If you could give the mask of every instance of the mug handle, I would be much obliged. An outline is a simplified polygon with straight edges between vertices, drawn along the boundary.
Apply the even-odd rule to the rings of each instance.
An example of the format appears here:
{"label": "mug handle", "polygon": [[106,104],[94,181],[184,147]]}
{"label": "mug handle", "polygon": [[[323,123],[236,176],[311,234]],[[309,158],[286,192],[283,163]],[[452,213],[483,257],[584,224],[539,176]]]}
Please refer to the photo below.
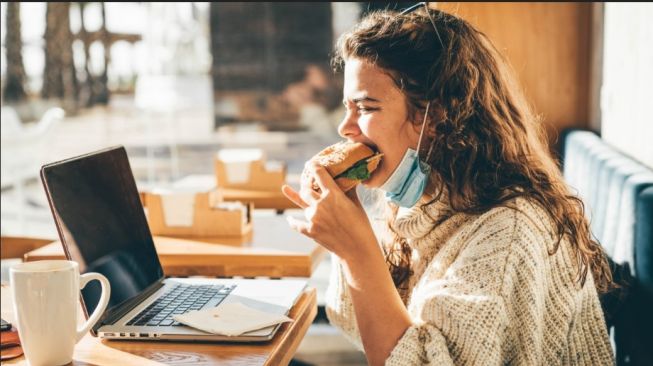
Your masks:
{"label": "mug handle", "polygon": [[105,310],[108,304],[110,296],[110,287],[109,282],[106,277],[99,273],[92,272],[90,273],[80,274],[80,290],[84,288],[90,281],[97,280],[101,283],[102,292],[97,306],[89,318],[84,324],[81,329],[77,329],[76,342],[78,342],[84,336],[87,334],[91,327],[95,325]]}

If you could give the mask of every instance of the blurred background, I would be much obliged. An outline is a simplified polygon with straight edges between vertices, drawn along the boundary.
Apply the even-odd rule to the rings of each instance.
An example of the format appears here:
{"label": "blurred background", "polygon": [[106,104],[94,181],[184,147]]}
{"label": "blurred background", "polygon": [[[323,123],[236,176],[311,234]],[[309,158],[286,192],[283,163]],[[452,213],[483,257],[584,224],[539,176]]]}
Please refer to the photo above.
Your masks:
{"label": "blurred background", "polygon": [[[364,5],[357,3],[112,3],[90,2],[36,3],[2,2],[2,235],[56,235],[38,179],[40,164],[118,144],[126,145],[139,188],[175,180],[190,173],[211,173],[213,153],[224,147],[261,147],[269,158],[288,162],[291,180],[317,148],[338,140],[336,128],[342,115],[342,76],[334,74],[329,65],[329,57],[336,37],[359,19]],[[63,108],[66,117],[56,113],[55,108]]]}
{"label": "blurred background", "polygon": [[[189,174],[212,174],[214,153],[224,147],[261,147],[269,158],[287,162],[289,183],[295,184],[305,161],[323,147],[339,140],[336,128],[342,117],[342,75],[333,73],[328,63],[336,38],[368,12],[377,9],[403,9],[411,3],[381,2],[319,3],[207,3],[1,2],[2,191],[2,236],[58,237],[38,177],[40,165],[117,144],[126,146],[139,188],[177,180]],[[646,107],[651,103],[653,79],[653,5],[644,3],[433,3],[429,5],[460,15],[488,35],[509,60],[535,111],[543,117],[554,154],[558,151],[561,132],[571,128],[590,129],[627,154],[649,166],[653,166],[653,121]],[[323,364],[364,364],[361,354],[334,340],[342,358],[309,356],[305,362]]]}

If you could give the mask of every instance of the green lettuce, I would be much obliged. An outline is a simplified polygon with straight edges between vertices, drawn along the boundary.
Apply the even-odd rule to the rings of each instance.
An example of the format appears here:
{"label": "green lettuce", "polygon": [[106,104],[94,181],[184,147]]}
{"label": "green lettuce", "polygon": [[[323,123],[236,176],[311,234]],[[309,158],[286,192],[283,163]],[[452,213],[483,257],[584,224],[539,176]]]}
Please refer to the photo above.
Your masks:
{"label": "green lettuce", "polygon": [[343,177],[354,180],[365,180],[370,177],[370,173],[367,167],[367,159],[363,159],[354,165],[344,172],[336,176],[335,178],[339,178]]}

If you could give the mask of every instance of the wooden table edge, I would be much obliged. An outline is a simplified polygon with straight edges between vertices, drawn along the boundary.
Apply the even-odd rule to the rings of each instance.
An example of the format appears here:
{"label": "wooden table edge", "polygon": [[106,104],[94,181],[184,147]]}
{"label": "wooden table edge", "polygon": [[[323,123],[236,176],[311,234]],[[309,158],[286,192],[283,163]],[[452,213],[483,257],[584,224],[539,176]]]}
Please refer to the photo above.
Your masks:
{"label": "wooden table edge", "polygon": [[[317,315],[317,297],[315,288],[311,288],[304,292],[291,311],[291,316],[294,320],[293,325],[284,325],[284,327],[290,327],[289,331],[276,335],[281,338],[277,341],[279,345],[275,352],[272,352],[265,365],[288,365],[313,321]],[[300,301],[304,301],[302,308],[295,310],[295,307],[300,304]]]}
{"label": "wooden table edge", "polygon": [[[317,296],[315,288],[307,288],[300,296],[289,312],[289,317],[295,320],[291,323],[287,323],[283,324],[275,336],[266,344],[272,344],[273,350],[272,349],[263,365],[288,365],[317,314]],[[76,347],[76,349],[80,348],[81,343],[96,342],[101,343],[120,352],[128,353],[130,357],[138,358],[143,356],[132,353],[119,347],[111,347],[111,345],[119,345],[122,343],[131,346],[135,344],[143,344],[147,345],[148,341],[135,341],[113,340],[101,339],[94,337],[89,333],[82,339]],[[24,355],[11,360],[3,361],[2,364],[27,364]],[[77,349],[73,364],[89,364],[88,357],[79,357]],[[185,343],[181,342],[177,344],[183,345]],[[3,284],[3,287],[8,286],[8,284]],[[255,343],[251,347],[256,347]]]}
{"label": "wooden table edge", "polygon": [[[252,251],[234,252],[228,252],[220,254],[207,254],[183,253],[175,254],[159,253],[159,259],[166,275],[182,277],[200,275],[222,277],[245,276],[245,277],[266,276],[275,278],[286,277],[311,277],[317,267],[327,254],[326,249],[316,244],[315,250],[308,254],[273,251],[268,253]],[[59,259],[66,259],[60,242],[56,241],[24,254],[23,261]],[[59,247],[61,253],[55,254],[50,252],[42,253],[49,250],[53,246]],[[230,251],[235,249],[229,247]],[[216,260],[217,255],[220,259]]]}

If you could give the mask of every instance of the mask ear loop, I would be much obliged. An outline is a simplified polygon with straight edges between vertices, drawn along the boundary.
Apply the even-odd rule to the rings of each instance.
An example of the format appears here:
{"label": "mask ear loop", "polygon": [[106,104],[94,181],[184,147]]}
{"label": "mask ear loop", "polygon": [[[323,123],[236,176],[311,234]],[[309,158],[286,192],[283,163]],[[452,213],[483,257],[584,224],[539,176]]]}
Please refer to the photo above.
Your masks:
{"label": "mask ear loop", "polygon": [[429,149],[427,153],[426,160],[426,162],[428,162],[432,152],[434,145],[434,141],[431,141],[431,143]]}
{"label": "mask ear loop", "polygon": [[[420,133],[417,149],[418,158],[419,160],[419,155],[421,143],[426,123],[426,122],[428,118],[428,114],[430,106],[430,100],[427,104],[424,118]],[[429,158],[432,151],[433,145],[432,143],[427,154],[426,161],[427,163]]]}

